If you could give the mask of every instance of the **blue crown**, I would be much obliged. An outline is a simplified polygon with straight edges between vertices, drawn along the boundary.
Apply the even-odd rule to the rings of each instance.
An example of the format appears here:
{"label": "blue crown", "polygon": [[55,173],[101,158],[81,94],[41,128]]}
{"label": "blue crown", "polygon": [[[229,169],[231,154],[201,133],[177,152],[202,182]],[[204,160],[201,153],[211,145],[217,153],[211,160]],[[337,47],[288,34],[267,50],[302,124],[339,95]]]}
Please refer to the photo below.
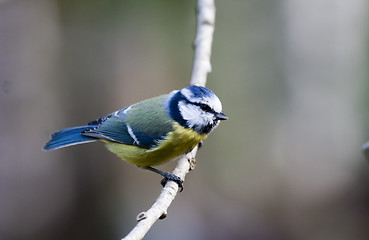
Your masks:
{"label": "blue crown", "polygon": [[193,85],[185,88],[191,91],[193,93],[192,97],[195,98],[201,98],[205,96],[209,96],[208,97],[215,95],[212,91],[207,88],[200,86]]}

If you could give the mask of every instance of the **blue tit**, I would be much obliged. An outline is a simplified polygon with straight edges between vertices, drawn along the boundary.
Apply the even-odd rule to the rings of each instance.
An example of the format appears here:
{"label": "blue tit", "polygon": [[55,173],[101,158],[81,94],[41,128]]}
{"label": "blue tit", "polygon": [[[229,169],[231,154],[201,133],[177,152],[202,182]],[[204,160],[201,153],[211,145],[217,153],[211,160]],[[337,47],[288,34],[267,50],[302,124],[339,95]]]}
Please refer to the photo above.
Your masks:
{"label": "blue tit", "polygon": [[62,130],[52,134],[51,139],[42,150],[48,151],[79,144],[92,142],[100,140],[106,143],[107,149],[114,153],[122,159],[143,168],[156,172],[164,177],[162,184],[168,180],[172,180],[178,183],[182,188],[182,181],[175,175],[155,169],[151,166],[162,164],[174,158],[191,151],[200,142],[206,138],[211,131],[219,125],[220,121],[228,119],[226,115],[222,113],[222,104],[218,97],[210,90],[204,87],[198,86],[190,86],[179,90],[175,90],[170,93],[145,100],[124,108],[108,115],[91,122],[84,126],[69,128]]}

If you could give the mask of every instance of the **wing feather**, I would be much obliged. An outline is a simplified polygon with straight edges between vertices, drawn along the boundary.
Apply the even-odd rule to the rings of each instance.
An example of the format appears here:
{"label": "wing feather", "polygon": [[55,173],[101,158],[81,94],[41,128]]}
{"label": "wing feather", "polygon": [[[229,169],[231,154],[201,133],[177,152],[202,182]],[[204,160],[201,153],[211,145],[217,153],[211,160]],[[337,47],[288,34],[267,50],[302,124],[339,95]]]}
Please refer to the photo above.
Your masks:
{"label": "wing feather", "polygon": [[167,95],[163,95],[158,97],[143,101],[126,108],[120,110],[105,117],[95,120],[89,124],[100,124],[96,127],[85,131],[82,135],[106,140],[129,145],[134,145],[139,147],[148,149],[156,145],[158,141],[165,138],[169,132],[173,130],[172,122],[163,105]]}

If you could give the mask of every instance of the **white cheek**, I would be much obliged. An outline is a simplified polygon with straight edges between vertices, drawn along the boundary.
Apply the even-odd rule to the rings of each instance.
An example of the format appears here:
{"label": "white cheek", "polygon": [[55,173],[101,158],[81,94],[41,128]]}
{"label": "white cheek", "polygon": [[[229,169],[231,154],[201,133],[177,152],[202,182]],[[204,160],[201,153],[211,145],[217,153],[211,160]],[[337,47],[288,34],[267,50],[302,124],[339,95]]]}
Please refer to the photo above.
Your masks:
{"label": "white cheek", "polygon": [[198,126],[204,126],[211,122],[213,117],[212,114],[204,112],[198,106],[182,103],[184,102],[179,102],[179,109],[183,118],[187,121],[189,127]]}

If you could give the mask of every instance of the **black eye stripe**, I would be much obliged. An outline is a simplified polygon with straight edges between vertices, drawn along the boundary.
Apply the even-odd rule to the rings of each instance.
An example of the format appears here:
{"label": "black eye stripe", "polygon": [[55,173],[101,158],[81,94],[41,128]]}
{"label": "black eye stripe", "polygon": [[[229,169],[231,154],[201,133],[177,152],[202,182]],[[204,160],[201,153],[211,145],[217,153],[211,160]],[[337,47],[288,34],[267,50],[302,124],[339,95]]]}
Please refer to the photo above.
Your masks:
{"label": "black eye stripe", "polygon": [[198,106],[204,111],[214,113],[216,112],[209,106],[205,104],[199,103],[190,103],[197,106]]}
{"label": "black eye stripe", "polygon": [[194,106],[199,106],[202,110],[207,112],[214,113],[215,115],[216,111],[212,109],[209,105],[203,103],[193,102],[188,99],[183,95],[182,94],[183,99],[189,104],[196,105]]}

